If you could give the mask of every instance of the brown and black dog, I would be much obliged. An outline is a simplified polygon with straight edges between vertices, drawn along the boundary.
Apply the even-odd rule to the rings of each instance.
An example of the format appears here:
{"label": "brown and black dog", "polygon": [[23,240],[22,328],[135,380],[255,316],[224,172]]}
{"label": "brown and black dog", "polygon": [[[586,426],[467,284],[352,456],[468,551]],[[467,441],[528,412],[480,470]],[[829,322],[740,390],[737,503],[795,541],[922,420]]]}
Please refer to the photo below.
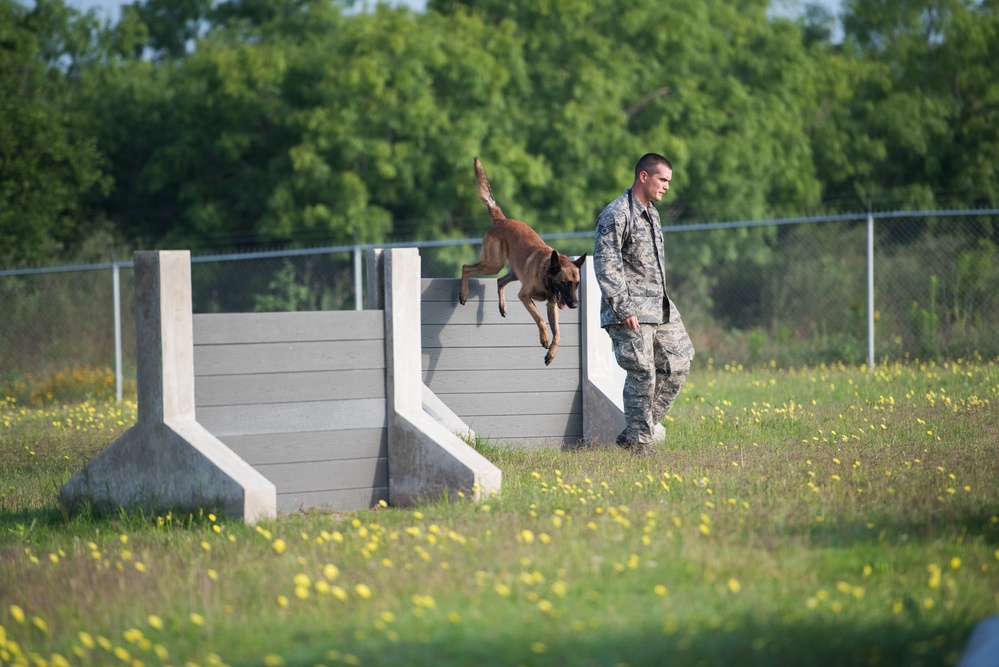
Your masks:
{"label": "brown and black dog", "polygon": [[[474,163],[479,198],[491,213],[492,225],[484,235],[479,263],[463,265],[459,301],[463,306],[467,300],[469,276],[478,274],[489,275],[497,273],[508,263],[510,271],[498,280],[499,311],[506,318],[504,286],[517,279],[522,283],[518,296],[538,326],[541,345],[548,350],[544,364],[549,365],[555,357],[560,341],[558,310],[566,307],[577,308],[577,290],[580,280],[579,268],[584,264],[585,254],[573,261],[546,245],[538,234],[526,224],[520,221],[506,218],[494,199],[480,160],[476,156]],[[550,342],[547,329],[533,301],[546,301],[549,322],[552,332]]]}

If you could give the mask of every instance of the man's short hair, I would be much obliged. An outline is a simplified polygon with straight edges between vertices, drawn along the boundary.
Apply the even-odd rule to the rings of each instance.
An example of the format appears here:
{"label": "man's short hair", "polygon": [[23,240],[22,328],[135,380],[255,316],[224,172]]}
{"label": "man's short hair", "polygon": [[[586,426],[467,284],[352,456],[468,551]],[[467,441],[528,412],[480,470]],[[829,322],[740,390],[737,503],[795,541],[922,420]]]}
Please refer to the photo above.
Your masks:
{"label": "man's short hair", "polygon": [[660,167],[665,166],[672,171],[672,165],[666,157],[656,153],[647,153],[641,157],[636,166],[635,171],[635,178],[637,179],[642,171],[652,174],[658,171]]}

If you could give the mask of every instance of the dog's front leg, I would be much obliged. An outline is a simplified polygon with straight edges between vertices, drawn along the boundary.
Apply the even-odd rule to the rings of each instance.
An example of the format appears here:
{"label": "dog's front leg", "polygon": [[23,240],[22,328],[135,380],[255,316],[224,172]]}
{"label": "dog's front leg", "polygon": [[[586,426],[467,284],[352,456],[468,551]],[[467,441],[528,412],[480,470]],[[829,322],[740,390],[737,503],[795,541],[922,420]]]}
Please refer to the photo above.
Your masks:
{"label": "dog's front leg", "polygon": [[533,301],[528,294],[522,290],[519,297],[538,327],[539,331],[539,336],[542,347],[549,348],[549,338],[546,326]]}
{"label": "dog's front leg", "polygon": [[558,317],[558,307],[555,298],[550,298],[547,303],[548,317],[552,332],[552,340],[545,358],[545,363],[547,367],[552,362],[556,354],[560,341],[560,335]]}

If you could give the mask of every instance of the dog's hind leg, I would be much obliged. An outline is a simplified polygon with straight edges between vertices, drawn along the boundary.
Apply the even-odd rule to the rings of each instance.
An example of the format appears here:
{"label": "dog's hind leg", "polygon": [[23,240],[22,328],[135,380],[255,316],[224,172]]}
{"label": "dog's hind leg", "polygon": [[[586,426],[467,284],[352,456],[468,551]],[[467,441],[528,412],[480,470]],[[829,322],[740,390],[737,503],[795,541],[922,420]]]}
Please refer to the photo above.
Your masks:
{"label": "dog's hind leg", "polygon": [[506,317],[507,314],[505,298],[505,287],[511,282],[518,279],[512,270],[511,271],[504,276],[497,280],[497,284],[499,303],[499,310],[502,317]]}
{"label": "dog's hind leg", "polygon": [[465,305],[468,293],[468,280],[471,275],[491,275],[500,272],[503,268],[505,260],[497,264],[481,261],[475,264],[467,264],[462,266],[462,275],[461,286],[459,294],[459,301],[461,305]]}
{"label": "dog's hind leg", "polygon": [[500,272],[506,263],[506,255],[502,243],[490,229],[483,237],[483,243],[480,255],[480,261],[474,264],[467,264],[462,266],[462,278],[459,299],[460,305],[465,305],[468,292],[468,280],[471,275],[492,275]]}

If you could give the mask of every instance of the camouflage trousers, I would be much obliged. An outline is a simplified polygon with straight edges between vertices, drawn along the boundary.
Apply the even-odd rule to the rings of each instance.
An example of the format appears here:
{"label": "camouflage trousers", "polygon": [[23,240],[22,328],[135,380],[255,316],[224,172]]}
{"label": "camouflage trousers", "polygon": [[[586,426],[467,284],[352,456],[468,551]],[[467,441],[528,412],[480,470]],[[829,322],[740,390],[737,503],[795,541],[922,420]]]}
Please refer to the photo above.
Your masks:
{"label": "camouflage trousers", "polygon": [[641,324],[638,330],[627,329],[623,324],[608,325],[606,329],[613,342],[617,362],[626,372],[623,394],[626,428],[621,437],[626,443],[648,446],[652,444],[655,426],[662,420],[672,405],[688,376],[694,355],[694,348],[675,306],[670,302],[670,321],[664,324]]}

